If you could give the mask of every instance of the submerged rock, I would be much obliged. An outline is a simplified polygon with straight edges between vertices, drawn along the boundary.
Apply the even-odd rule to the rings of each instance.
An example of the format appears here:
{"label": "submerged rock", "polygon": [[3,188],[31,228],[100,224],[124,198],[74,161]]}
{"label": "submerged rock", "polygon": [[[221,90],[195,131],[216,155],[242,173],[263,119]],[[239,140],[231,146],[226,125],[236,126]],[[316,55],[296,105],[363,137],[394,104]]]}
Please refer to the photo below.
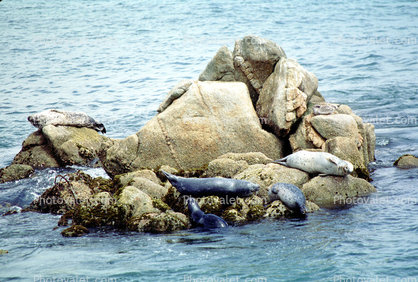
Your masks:
{"label": "submerged rock", "polygon": [[409,154],[405,154],[397,159],[394,163],[394,165],[400,168],[413,168],[418,167],[418,158],[413,155]]}
{"label": "submerged rock", "polygon": [[10,166],[3,168],[0,169],[0,183],[27,178],[28,177],[34,172],[34,170],[31,166],[27,165],[15,164],[10,165]]}

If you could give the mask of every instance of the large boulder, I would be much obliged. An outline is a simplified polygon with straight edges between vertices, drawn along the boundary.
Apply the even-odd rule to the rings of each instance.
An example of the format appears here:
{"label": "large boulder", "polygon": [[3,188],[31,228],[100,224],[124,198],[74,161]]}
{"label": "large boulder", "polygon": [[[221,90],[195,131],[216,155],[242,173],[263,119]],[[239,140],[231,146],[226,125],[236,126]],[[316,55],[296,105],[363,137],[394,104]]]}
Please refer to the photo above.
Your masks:
{"label": "large boulder", "polygon": [[261,152],[268,157],[274,159],[282,157],[282,142],[272,134],[263,130],[251,101],[247,87],[243,83],[235,82],[193,82],[185,93],[162,112],[153,118],[138,132],[122,140],[116,141],[107,151],[101,160],[107,173],[112,176],[143,168],[149,168],[155,170],[163,164],[168,165],[176,169],[191,170],[203,169],[212,160],[224,154],[229,153]]}
{"label": "large boulder", "polygon": [[317,89],[318,85],[318,80],[314,74],[306,70],[295,60],[291,59],[281,58],[275,67],[274,72],[266,81],[260,94],[256,107],[258,115],[263,121],[277,136],[282,137],[286,136],[290,131],[293,124],[300,119],[307,109],[308,102]]}
{"label": "large boulder", "polygon": [[29,177],[34,171],[34,170],[31,166],[27,165],[15,164],[10,165],[10,166],[3,168],[0,169],[0,183],[2,183],[10,181],[17,180]]}
{"label": "large boulder", "polygon": [[302,190],[307,200],[314,202],[319,206],[332,206],[344,204],[345,199],[355,197],[364,196],[377,191],[376,188],[365,180],[348,175],[344,177],[336,176],[318,176],[312,179],[303,185]]}
{"label": "large boulder", "polygon": [[122,215],[121,220],[124,222],[128,222],[134,217],[138,218],[147,213],[159,213],[158,209],[154,207],[153,202],[150,196],[144,192],[132,186],[127,186],[119,193],[117,197],[118,199],[115,205],[118,209]]}
{"label": "large boulder", "polygon": [[274,42],[254,35],[249,35],[240,40],[236,40],[233,53],[234,59],[234,66],[236,70],[235,76],[235,80],[246,83],[254,106],[255,106],[264,84],[267,79],[273,72],[276,64],[282,58],[286,58],[286,55],[282,48]]}
{"label": "large boulder", "polygon": [[53,150],[55,156],[62,165],[92,165],[95,161],[99,159],[99,155],[102,150],[104,145],[108,142],[112,143],[109,138],[99,134],[99,133],[92,129],[86,128],[80,128],[68,126],[58,126],[50,125],[43,128],[42,132],[48,144],[50,144]]}
{"label": "large boulder", "polygon": [[311,123],[315,129],[323,138],[327,139],[331,139],[337,137],[351,137],[358,136],[358,131],[357,124],[353,117],[349,115],[345,114],[335,114],[331,115],[318,115],[311,118]]}

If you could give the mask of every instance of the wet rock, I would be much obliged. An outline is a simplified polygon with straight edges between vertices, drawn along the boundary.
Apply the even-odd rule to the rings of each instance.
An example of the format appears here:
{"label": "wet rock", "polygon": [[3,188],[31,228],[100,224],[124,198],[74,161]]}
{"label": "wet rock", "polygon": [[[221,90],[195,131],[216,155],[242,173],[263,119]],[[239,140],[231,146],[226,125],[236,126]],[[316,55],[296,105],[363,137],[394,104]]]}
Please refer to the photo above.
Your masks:
{"label": "wet rock", "polygon": [[4,255],[9,253],[9,251],[1,249],[0,250],[0,255]]}
{"label": "wet rock", "polygon": [[249,90],[254,107],[255,106],[264,84],[268,77],[273,73],[276,63],[282,58],[286,58],[286,54],[281,47],[272,41],[253,35],[249,35],[240,40],[236,40],[233,53],[234,59],[234,66],[236,70],[235,80],[243,82],[246,84]]}
{"label": "wet rock", "polygon": [[93,165],[99,158],[100,153],[104,146],[112,143],[109,138],[101,135],[93,129],[85,128],[79,128],[68,126],[58,126],[48,125],[41,130],[45,138],[52,148],[55,156],[59,160],[60,164],[67,165],[85,165],[89,166]]}
{"label": "wet rock", "polygon": [[13,164],[9,166],[4,168],[0,168],[0,183],[27,178],[28,177],[34,172],[34,170],[31,166],[27,165],[17,164]]}
{"label": "wet rock", "polygon": [[319,176],[312,179],[310,181],[303,185],[302,190],[307,200],[314,202],[320,207],[337,205],[346,199],[349,198],[367,195],[376,191],[375,187],[374,187],[365,180],[348,175],[344,177],[332,176]]}
{"label": "wet rock", "polygon": [[303,184],[309,180],[309,174],[300,170],[292,168],[286,167],[282,165],[270,163],[266,165],[259,164],[250,166],[245,170],[234,177],[236,179],[240,179],[250,181],[260,185],[260,189],[256,194],[263,199],[268,199],[268,192],[269,186],[275,183],[281,182],[293,184],[301,188]]}
{"label": "wet rock", "polygon": [[261,152],[270,158],[274,159],[282,157],[282,142],[272,134],[263,130],[250,99],[247,87],[243,83],[233,82],[193,82],[186,93],[176,100],[165,110],[153,118],[137,133],[117,142],[107,150],[106,155],[101,159],[107,173],[112,176],[143,168],[156,170],[163,164],[179,170],[193,170],[204,169],[207,164],[221,155],[232,152],[236,153]]}
{"label": "wet rock", "polygon": [[122,225],[122,218],[119,211],[115,206],[116,199],[111,196],[108,192],[102,192],[97,194],[96,194],[87,200],[80,203],[75,209],[73,217],[73,222],[77,225],[81,225],[86,227],[109,226],[117,226]]}
{"label": "wet rock", "polygon": [[340,158],[340,159],[348,161],[353,164],[354,168],[353,176],[362,178],[370,182],[370,177],[367,168],[364,163],[363,156],[358,147],[357,146],[357,140],[353,138],[343,137],[335,137],[337,138],[330,139],[325,142],[325,151],[334,155]]}
{"label": "wet rock", "polygon": [[226,46],[222,46],[213,58],[208,64],[203,72],[199,76],[198,81],[235,81],[235,70],[233,62],[233,54]]}
{"label": "wet rock", "polygon": [[92,178],[90,176],[79,171],[79,172],[63,176],[59,175],[56,177],[54,186],[48,189],[38,198],[30,204],[29,210],[45,213],[59,214],[63,214],[75,208],[79,204],[90,199],[98,191],[89,186]]}
{"label": "wet rock", "polygon": [[278,137],[284,137],[290,132],[292,125],[306,112],[308,102],[318,87],[318,81],[316,77],[313,73],[307,71],[298,64],[296,60],[282,58],[277,64],[273,73],[266,81],[261,92],[256,106],[257,112],[260,118]]}
{"label": "wet rock", "polygon": [[162,103],[160,105],[157,111],[160,113],[162,112],[168,107],[177,99],[181,97],[184,93],[186,93],[193,82],[193,80],[183,80],[173,87],[166,96]]}
{"label": "wet rock", "polygon": [[397,159],[394,163],[394,165],[400,168],[413,168],[418,167],[418,158],[413,155],[409,154],[405,154]]}
{"label": "wet rock", "polygon": [[159,179],[155,174],[155,173],[149,170],[141,170],[133,172],[124,174],[125,175],[119,175],[114,179],[117,179],[118,187],[132,186],[144,192],[153,198],[161,199],[167,194],[168,190],[167,188],[161,185],[161,181]]}
{"label": "wet rock", "polygon": [[160,211],[153,206],[153,202],[150,196],[144,192],[132,186],[124,187],[117,197],[118,199],[115,205],[119,210],[123,222],[127,222],[134,217],[138,218],[142,215],[146,213],[157,213]]}
{"label": "wet rock", "polygon": [[61,233],[61,235],[65,237],[79,237],[89,233],[88,227],[87,229],[86,227],[79,225],[74,225],[66,229],[64,229]]}
{"label": "wet rock", "polygon": [[[262,217],[267,218],[275,218],[277,219],[285,217],[290,217],[296,215],[295,212],[290,209],[283,204],[280,200],[276,200],[271,203],[267,206],[265,215]],[[312,202],[308,201],[306,202],[307,212],[308,213],[312,213],[319,210],[319,206]]]}
{"label": "wet rock", "polygon": [[21,151],[14,157],[12,164],[24,164],[32,166],[34,168],[59,167],[61,166],[54,156],[53,151],[50,145],[48,145],[46,140],[43,135],[41,129],[29,135],[23,142]]}
{"label": "wet rock", "polygon": [[144,232],[157,233],[167,233],[175,231],[182,230],[190,228],[190,222],[187,216],[181,213],[170,211],[163,213],[150,213],[144,214],[139,217],[135,217],[131,219],[128,225],[129,230]]}

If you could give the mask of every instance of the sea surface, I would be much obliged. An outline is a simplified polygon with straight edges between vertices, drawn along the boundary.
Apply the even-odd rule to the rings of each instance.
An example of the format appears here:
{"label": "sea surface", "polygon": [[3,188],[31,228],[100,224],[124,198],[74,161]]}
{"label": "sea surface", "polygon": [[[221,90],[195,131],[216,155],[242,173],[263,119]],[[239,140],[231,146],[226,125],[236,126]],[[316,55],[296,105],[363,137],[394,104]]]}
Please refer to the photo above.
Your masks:
{"label": "sea surface", "polygon": [[[106,125],[108,137],[123,138],[138,131],[155,114],[159,104],[171,88],[182,79],[196,79],[219,48],[224,45],[233,50],[235,40],[251,33],[276,42],[285,50],[288,58],[293,58],[318,77],[320,91],[327,101],[349,105],[364,121],[375,124],[376,142],[376,161],[370,164],[372,182],[378,192],[346,207],[337,209],[323,209],[303,219],[266,220],[243,226],[207,232],[191,230],[165,235],[155,235],[109,229],[97,229],[82,238],[63,238],[60,234],[62,228],[54,230],[60,217],[49,214],[19,213],[0,217],[0,249],[9,250],[8,254],[0,256],[0,281],[231,281],[418,281],[418,169],[401,170],[392,165],[397,158],[406,153],[418,155],[418,1],[404,0],[362,1],[358,0],[290,1],[221,0],[203,1],[100,0],[45,1],[4,0],[0,2],[0,167],[8,166],[21,148],[22,141],[35,129],[27,120],[28,115],[52,108],[86,112]],[[0,214],[25,207],[52,184],[56,175],[76,171],[79,167],[38,170],[34,178],[0,184]],[[80,168],[95,176],[105,176],[102,169]]]}

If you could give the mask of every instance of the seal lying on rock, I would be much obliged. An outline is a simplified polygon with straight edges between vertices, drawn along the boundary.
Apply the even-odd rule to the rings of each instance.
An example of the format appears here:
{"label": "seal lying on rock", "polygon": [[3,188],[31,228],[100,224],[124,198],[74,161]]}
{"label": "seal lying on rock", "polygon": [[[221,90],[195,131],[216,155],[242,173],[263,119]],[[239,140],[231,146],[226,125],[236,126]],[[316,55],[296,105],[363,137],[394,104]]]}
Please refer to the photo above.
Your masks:
{"label": "seal lying on rock", "polygon": [[350,162],[343,160],[329,153],[323,152],[313,152],[302,150],[275,161],[272,163],[277,163],[290,167],[299,169],[309,173],[324,175],[344,176],[352,173],[354,168]]}
{"label": "seal lying on rock", "polygon": [[260,189],[260,186],[251,182],[243,180],[232,179],[224,178],[186,178],[173,175],[167,172],[163,171],[163,172],[172,185],[182,194],[187,195],[198,197],[209,196],[213,195],[223,197],[227,195],[231,197],[246,197],[251,195]]}
{"label": "seal lying on rock", "polygon": [[313,111],[314,115],[328,115],[333,113],[339,106],[340,105],[330,104],[326,103],[328,104],[318,104],[314,106],[313,107]]}
{"label": "seal lying on rock", "polygon": [[292,184],[286,183],[275,183],[269,190],[268,194],[270,202],[278,199],[284,203],[288,208],[298,213],[303,214],[307,212],[306,204],[306,200],[304,195],[302,191],[296,186]]}
{"label": "seal lying on rock", "polygon": [[40,129],[48,125],[61,126],[87,127],[106,134],[106,130],[103,124],[97,122],[92,118],[85,113],[81,112],[62,111],[54,109],[50,109],[39,113],[34,114],[28,117],[28,120],[31,124]]}
{"label": "seal lying on rock", "polygon": [[217,228],[226,227],[229,225],[221,218],[213,214],[206,214],[202,211],[194,198],[190,197],[188,200],[188,208],[191,214],[190,216],[192,224],[206,228]]}

